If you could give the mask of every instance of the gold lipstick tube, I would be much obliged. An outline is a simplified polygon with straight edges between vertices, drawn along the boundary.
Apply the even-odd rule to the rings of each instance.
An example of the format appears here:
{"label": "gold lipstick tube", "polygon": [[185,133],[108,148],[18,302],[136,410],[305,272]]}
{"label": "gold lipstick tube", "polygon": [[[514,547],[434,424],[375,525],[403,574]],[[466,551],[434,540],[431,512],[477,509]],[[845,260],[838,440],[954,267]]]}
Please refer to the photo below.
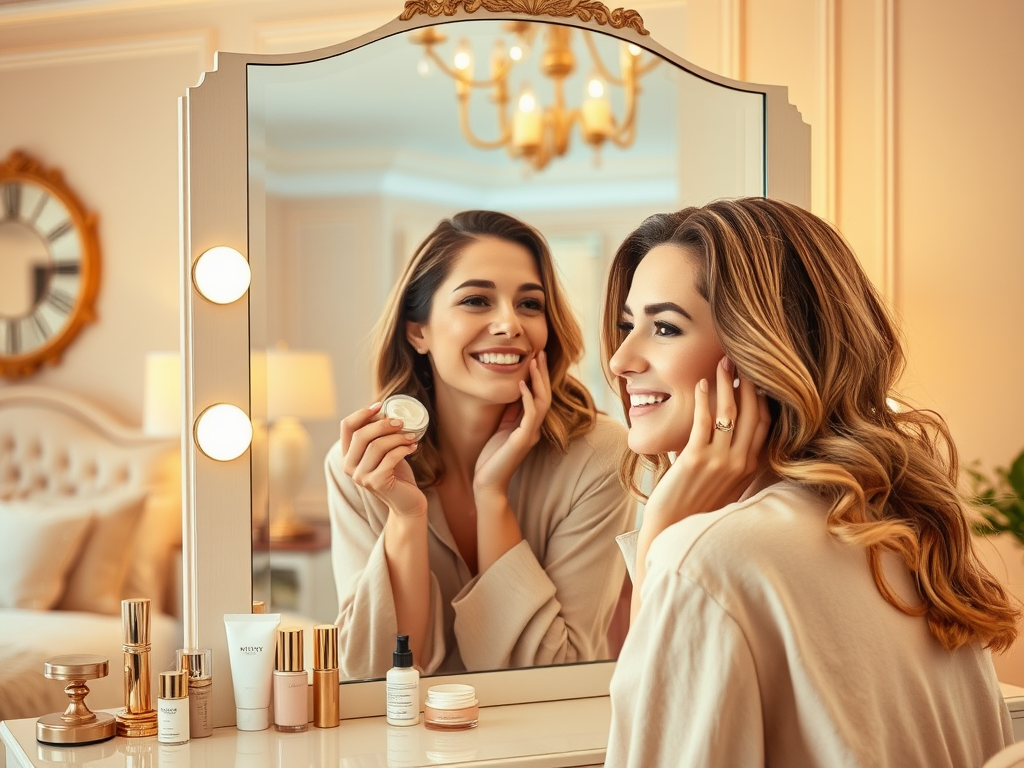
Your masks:
{"label": "gold lipstick tube", "polygon": [[318,728],[331,728],[339,725],[339,706],[338,629],[337,625],[315,625],[314,630],[313,697],[313,725]]}
{"label": "gold lipstick tube", "polygon": [[157,711],[152,707],[150,643],[150,599],[130,599],[121,601],[122,615],[125,707],[116,717],[117,736],[132,737],[143,737],[157,735]]}

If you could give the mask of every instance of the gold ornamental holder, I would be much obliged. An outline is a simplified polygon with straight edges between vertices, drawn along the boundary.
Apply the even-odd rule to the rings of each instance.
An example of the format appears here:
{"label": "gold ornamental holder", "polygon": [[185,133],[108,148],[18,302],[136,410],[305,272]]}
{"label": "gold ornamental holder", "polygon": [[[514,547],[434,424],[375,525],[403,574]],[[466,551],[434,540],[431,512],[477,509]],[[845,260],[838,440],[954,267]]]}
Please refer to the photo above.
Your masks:
{"label": "gold ornamental holder", "polygon": [[108,660],[100,656],[80,654],[54,657],[44,662],[44,677],[69,683],[64,690],[71,700],[65,712],[49,714],[39,718],[36,725],[36,740],[42,744],[58,746],[91,744],[108,740],[115,736],[115,718],[107,713],[94,713],[89,709],[84,700],[89,691],[86,681],[105,677],[109,670]]}

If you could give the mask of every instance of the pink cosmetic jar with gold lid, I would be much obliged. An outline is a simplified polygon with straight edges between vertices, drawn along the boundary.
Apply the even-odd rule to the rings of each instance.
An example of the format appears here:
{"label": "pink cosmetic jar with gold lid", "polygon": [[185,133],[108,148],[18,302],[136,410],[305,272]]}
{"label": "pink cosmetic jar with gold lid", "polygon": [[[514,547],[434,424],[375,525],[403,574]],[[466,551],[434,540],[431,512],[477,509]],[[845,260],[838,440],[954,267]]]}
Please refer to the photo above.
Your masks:
{"label": "pink cosmetic jar with gold lid", "polygon": [[434,685],[428,689],[424,707],[424,719],[426,728],[434,730],[463,730],[476,727],[478,723],[479,708],[474,689],[471,685],[457,684]]}

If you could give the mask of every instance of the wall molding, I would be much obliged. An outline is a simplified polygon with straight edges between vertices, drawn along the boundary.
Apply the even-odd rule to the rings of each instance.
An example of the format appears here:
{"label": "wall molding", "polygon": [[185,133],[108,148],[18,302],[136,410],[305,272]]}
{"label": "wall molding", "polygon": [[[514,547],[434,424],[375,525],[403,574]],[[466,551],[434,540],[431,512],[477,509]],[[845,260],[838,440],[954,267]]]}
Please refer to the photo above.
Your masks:
{"label": "wall molding", "polygon": [[896,40],[895,0],[875,0],[875,117],[876,174],[878,189],[875,197],[876,251],[880,260],[880,291],[893,307],[899,308],[896,243],[897,216],[896,203],[897,178],[896,163],[896,124],[895,107],[896,91],[895,52]]}
{"label": "wall molding", "polygon": [[[817,87],[819,103],[817,119],[818,129],[822,138],[817,154],[817,163],[812,163],[812,184],[819,189],[819,214],[832,222],[836,222],[838,162],[837,152],[838,36],[837,0],[818,0],[819,42],[818,82]],[[814,171],[815,164],[818,170]]]}
{"label": "wall molding", "polygon": [[207,68],[212,68],[213,54],[216,49],[217,34],[212,28],[170,35],[148,36],[136,36],[72,45],[28,47],[11,51],[0,52],[0,70],[12,70],[51,66],[58,66],[132,58],[158,57],[180,53],[200,53]]}
{"label": "wall molding", "polygon": [[254,52],[271,54],[313,50],[347,41],[380,27],[396,18],[398,13],[377,11],[317,17],[270,23],[258,23],[254,29]]}
{"label": "wall molding", "polygon": [[744,0],[719,0],[718,6],[719,10],[720,56],[719,73],[729,78],[740,80],[745,80],[744,52],[745,10]]}

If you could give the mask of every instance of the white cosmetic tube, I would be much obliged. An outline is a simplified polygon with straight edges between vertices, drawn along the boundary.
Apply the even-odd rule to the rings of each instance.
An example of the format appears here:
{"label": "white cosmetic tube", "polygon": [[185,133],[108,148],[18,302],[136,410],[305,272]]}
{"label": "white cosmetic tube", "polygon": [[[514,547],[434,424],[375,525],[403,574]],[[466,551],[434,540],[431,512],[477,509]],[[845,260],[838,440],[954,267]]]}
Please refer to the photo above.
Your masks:
{"label": "white cosmetic tube", "polygon": [[256,731],[268,729],[270,724],[269,712],[272,677],[276,652],[276,631],[280,621],[280,614],[225,614],[224,616],[236,710],[236,728],[243,731]]}

